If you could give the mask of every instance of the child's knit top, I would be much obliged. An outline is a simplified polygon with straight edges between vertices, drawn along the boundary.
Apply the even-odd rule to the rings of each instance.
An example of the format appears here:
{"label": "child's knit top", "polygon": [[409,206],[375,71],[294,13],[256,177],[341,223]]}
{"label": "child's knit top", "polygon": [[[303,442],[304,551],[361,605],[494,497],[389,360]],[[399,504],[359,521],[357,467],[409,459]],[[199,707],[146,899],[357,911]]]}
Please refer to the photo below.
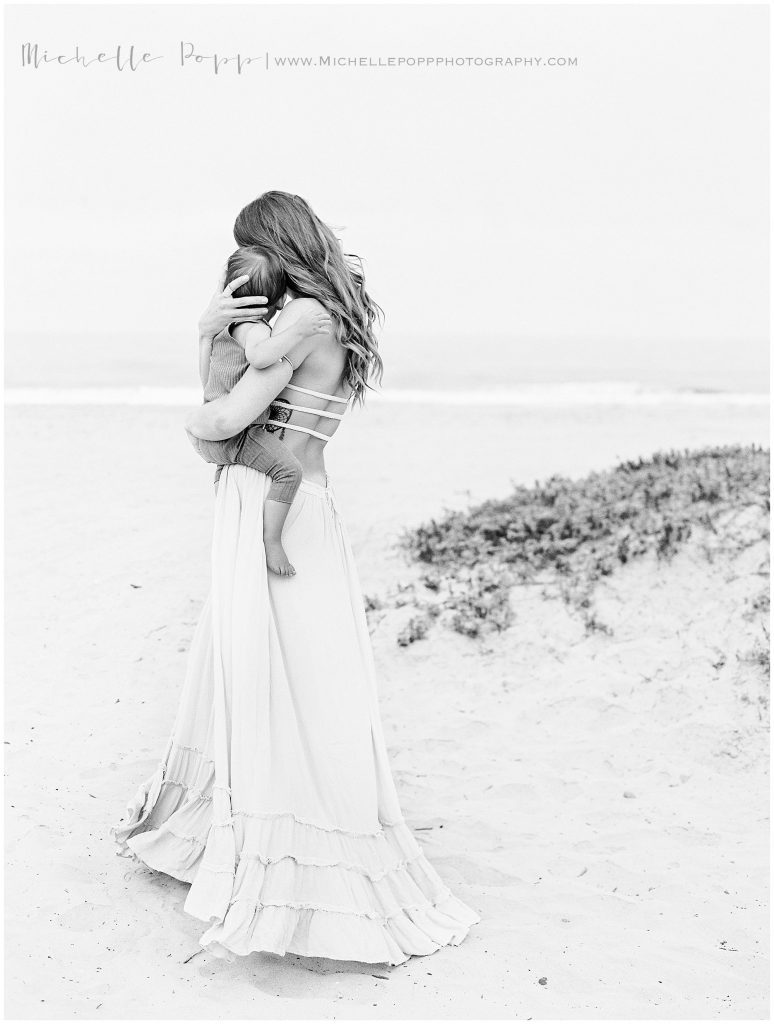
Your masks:
{"label": "child's knit top", "polygon": [[[231,325],[228,326],[214,339],[211,353],[209,375],[203,394],[204,402],[209,402],[229,394],[249,366],[243,347],[230,335]],[[252,422],[258,424],[265,423],[270,414],[267,408]]]}

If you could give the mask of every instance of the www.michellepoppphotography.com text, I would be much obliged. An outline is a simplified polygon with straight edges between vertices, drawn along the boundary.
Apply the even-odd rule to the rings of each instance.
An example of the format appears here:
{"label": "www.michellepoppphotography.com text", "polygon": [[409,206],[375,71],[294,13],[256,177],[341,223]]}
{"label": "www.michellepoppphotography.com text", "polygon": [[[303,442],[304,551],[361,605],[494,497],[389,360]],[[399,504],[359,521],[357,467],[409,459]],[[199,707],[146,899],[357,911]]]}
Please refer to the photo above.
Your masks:
{"label": "www.michellepoppphotography.com text", "polygon": [[578,56],[438,55],[275,55],[268,53],[247,55],[240,52],[229,54],[210,52],[188,41],[180,41],[175,53],[157,53],[133,44],[117,44],[102,51],[84,52],[78,44],[62,52],[56,52],[36,43],[25,42],[21,47],[21,67],[37,69],[54,67],[103,68],[129,73],[141,71],[161,62],[179,69],[200,69],[215,75],[226,73],[241,75],[249,69],[263,70],[360,68],[367,69],[444,69],[477,67],[486,68],[535,69],[557,67],[578,67]]}

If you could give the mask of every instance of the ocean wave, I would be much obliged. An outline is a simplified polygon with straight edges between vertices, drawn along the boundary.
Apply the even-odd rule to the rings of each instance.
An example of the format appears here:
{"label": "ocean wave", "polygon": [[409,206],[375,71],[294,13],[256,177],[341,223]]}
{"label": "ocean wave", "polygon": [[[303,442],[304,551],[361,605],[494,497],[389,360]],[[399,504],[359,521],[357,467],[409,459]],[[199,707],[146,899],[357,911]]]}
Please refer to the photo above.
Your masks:
{"label": "ocean wave", "polygon": [[[468,406],[582,406],[682,404],[763,406],[769,403],[769,394],[754,392],[735,392],[694,388],[670,389],[651,387],[631,382],[572,383],[530,384],[509,389],[495,388],[468,390],[388,389],[369,395],[374,401],[401,404]],[[105,405],[193,407],[201,403],[201,391],[195,388],[137,386],[124,388],[112,387],[74,388],[18,387],[5,389],[5,402],[7,406],[50,405],[99,406]]]}

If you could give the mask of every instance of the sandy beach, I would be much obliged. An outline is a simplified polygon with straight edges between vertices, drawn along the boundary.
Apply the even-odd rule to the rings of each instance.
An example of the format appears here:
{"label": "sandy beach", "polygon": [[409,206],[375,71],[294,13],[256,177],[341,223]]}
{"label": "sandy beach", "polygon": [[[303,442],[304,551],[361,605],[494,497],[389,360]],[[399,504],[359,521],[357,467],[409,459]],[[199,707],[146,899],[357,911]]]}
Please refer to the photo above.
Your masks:
{"label": "sandy beach", "polygon": [[[186,885],[116,856],[108,830],[159,758],[177,707],[189,642],[207,590],[213,491],[210,471],[198,461],[182,431],[180,408],[12,407],[7,414],[7,513],[6,828],[7,856],[6,1017],[23,1019],[600,1018],[765,1018],[768,1014],[768,884],[767,701],[761,669],[744,657],[758,638],[744,603],[761,589],[764,552],[758,544],[733,559],[717,544],[710,559],[691,543],[668,566],[647,558],[624,567],[604,584],[599,601],[614,635],[588,635],[562,603],[526,586],[513,591],[515,624],[499,637],[474,640],[441,630],[405,649],[395,643],[406,609],[375,618],[373,628],[384,726],[403,808],[426,853],[453,891],[483,917],[463,943],[395,968],[258,954],[227,965],[199,951],[201,923],[182,912]],[[701,409],[677,402],[652,408],[556,409],[375,404],[343,427],[329,453],[329,469],[368,595],[381,595],[415,573],[395,546],[402,528],[557,473],[576,476],[664,448],[768,441],[764,406]]]}

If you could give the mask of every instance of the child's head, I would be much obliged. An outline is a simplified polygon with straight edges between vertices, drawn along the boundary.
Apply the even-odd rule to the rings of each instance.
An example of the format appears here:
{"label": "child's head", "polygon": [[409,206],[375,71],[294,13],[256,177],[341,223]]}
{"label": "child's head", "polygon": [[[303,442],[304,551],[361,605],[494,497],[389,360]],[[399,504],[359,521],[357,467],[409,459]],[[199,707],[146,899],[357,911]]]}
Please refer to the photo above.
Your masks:
{"label": "child's head", "polygon": [[248,274],[250,279],[234,291],[233,296],[239,298],[253,296],[264,296],[267,300],[268,308],[265,316],[266,320],[270,319],[281,305],[288,286],[287,279],[278,257],[270,250],[262,246],[245,246],[238,249],[229,257],[227,265],[227,282],[241,276]]}

